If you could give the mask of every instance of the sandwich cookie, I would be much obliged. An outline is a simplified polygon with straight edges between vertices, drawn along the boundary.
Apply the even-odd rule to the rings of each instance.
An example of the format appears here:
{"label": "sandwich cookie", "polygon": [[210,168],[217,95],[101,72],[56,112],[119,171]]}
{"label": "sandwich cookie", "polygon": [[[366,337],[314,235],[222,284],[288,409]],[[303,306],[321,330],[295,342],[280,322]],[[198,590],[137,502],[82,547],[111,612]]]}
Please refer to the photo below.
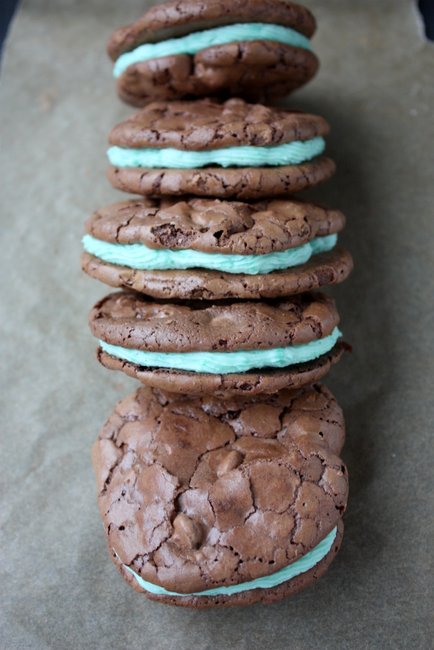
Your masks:
{"label": "sandwich cookie", "polygon": [[130,585],[150,598],[167,604],[200,608],[275,602],[307,586],[323,575],[339,549],[343,531],[342,516],[347,503],[348,483],[346,468],[333,449],[343,443],[343,416],[331,394],[321,386],[312,386],[292,393],[288,391],[261,399],[185,399],[141,388],[131,397],[119,403],[103,428],[93,448],[93,461],[97,480],[98,500],[112,560]]}
{"label": "sandwich cookie", "polygon": [[98,359],[107,368],[120,370],[148,385],[164,390],[189,394],[200,394],[213,392],[254,394],[274,392],[286,387],[299,387],[318,380],[326,374],[332,363],[338,360],[344,348],[338,327],[339,317],[332,298],[318,293],[301,294],[285,300],[254,302],[229,301],[215,302],[164,303],[150,300],[136,293],[121,292],[109,295],[96,304],[91,312],[89,321],[92,334],[99,339]]}
{"label": "sandwich cookie", "polygon": [[122,191],[154,197],[190,195],[215,198],[248,200],[288,195],[317,184],[333,175],[335,168],[333,161],[322,155],[325,148],[324,136],[330,131],[327,122],[319,116],[256,104],[248,104],[239,99],[231,99],[222,104],[205,99],[196,101],[154,102],[114,128],[109,137],[108,157],[111,164],[108,175],[112,185]]}
{"label": "sandwich cookie", "polygon": [[198,299],[217,300],[231,298],[253,299],[287,296],[343,281],[351,271],[352,261],[349,253],[337,247],[337,233],[343,228],[345,219],[340,211],[294,200],[273,200],[251,203],[195,198],[182,200],[170,199],[127,201],[108,206],[94,213],[85,225],[87,233],[83,239],[85,252],[82,257],[82,268],[91,276],[115,287],[133,289],[157,299]]}
{"label": "sandwich cookie", "polygon": [[138,21],[114,31],[108,42],[108,53],[114,63],[113,74],[117,81],[118,93],[123,100],[136,106],[142,106],[153,100],[171,100],[192,97],[226,96],[233,95],[256,101],[260,101],[282,96],[306,83],[314,76],[318,68],[318,60],[312,50],[310,39],[314,33],[316,26],[313,16],[306,8],[284,0],[204,0],[200,2],[173,0],[150,8]]}

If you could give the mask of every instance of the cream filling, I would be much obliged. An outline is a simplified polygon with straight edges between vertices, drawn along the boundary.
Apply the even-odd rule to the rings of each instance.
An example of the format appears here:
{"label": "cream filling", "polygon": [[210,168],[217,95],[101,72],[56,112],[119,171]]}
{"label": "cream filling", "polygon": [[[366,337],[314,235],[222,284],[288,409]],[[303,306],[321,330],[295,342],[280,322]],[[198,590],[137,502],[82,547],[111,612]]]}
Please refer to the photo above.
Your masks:
{"label": "cream filling", "polygon": [[217,165],[221,167],[278,167],[288,165],[299,165],[315,158],[323,153],[325,148],[325,140],[320,136],[306,140],[296,140],[275,146],[259,147],[250,145],[235,147],[223,147],[219,149],[208,149],[204,151],[185,151],[171,147],[156,149],[149,147],[141,149],[131,149],[124,147],[112,146],[107,151],[107,156],[111,165],[125,169],[136,167],[159,169],[196,169],[213,165]]}
{"label": "cream filling", "polygon": [[213,596],[224,595],[228,596],[250,590],[257,589],[270,589],[290,580],[310,570],[323,560],[330,551],[335,541],[337,533],[337,527],[335,527],[321,542],[305,555],[289,565],[272,574],[238,584],[213,588],[199,592],[185,593],[173,592],[146,580],[125,564],[123,566],[135,579],[141,588],[155,595],[181,596]]}
{"label": "cream filling", "polygon": [[323,338],[314,340],[308,343],[269,349],[238,350],[225,352],[209,352],[205,351],[185,352],[152,352],[113,345],[101,340],[99,342],[101,349],[110,355],[138,366],[146,367],[176,369],[191,372],[211,374],[226,374],[246,372],[253,369],[268,368],[280,368],[311,361],[330,351],[341,336],[340,330],[336,326],[331,334]]}
{"label": "cream filling", "polygon": [[233,274],[245,274],[250,275],[267,274],[277,270],[288,269],[306,263],[312,256],[329,251],[336,245],[337,235],[333,234],[328,236],[318,237],[302,245],[282,251],[265,254],[251,254],[247,255],[214,253],[210,253],[188,249],[173,250],[169,249],[153,249],[142,243],[122,244],[108,242],[95,238],[90,235],[85,235],[82,240],[85,251],[105,262],[138,270],[179,270],[196,268],[213,270]]}
{"label": "cream filling", "polygon": [[255,167],[296,165],[310,160],[322,154],[325,149],[325,141],[320,135],[310,139],[301,141],[294,141],[274,146],[256,146],[250,145],[236,146],[198,151],[191,151],[172,148],[128,148],[116,146],[112,146],[108,149],[107,154],[110,164],[119,168],[138,168],[195,169],[213,165],[224,167]]}
{"label": "cream filling", "polygon": [[304,49],[311,50],[310,40],[302,34],[291,28],[273,24],[261,23],[242,23],[232,25],[222,26],[192,33],[188,35],[155,43],[148,43],[140,45],[131,51],[121,54],[114,64],[113,74],[116,79],[131,65],[152,59],[184,54],[194,54],[209,47],[244,41],[269,40]]}

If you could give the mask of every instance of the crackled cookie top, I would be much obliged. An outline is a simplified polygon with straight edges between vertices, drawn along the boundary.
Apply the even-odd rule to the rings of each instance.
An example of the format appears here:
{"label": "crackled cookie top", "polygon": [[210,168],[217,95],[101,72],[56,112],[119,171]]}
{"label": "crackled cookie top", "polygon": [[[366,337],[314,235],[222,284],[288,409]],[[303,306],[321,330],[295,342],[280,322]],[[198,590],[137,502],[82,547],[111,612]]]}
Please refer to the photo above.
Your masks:
{"label": "crackled cookie top", "polygon": [[230,99],[222,104],[208,99],[194,101],[154,102],[115,127],[111,132],[109,138],[110,144],[117,147],[132,148],[154,148],[159,149],[169,147],[184,151],[198,152],[233,147],[249,146],[254,147],[269,147],[297,141],[306,141],[326,135],[330,129],[327,122],[320,116],[278,108],[265,107],[259,104],[249,104],[239,99]]}
{"label": "crackled cookie top", "polygon": [[199,374],[230,375],[261,369],[294,367],[323,357],[333,351],[342,336],[337,326],[339,319],[333,300],[320,294],[302,294],[287,300],[262,302],[176,303],[157,303],[133,293],[110,294],[95,306],[90,315],[90,326],[93,334],[99,338],[99,357],[102,361],[101,352],[126,364],[132,364],[137,367],[176,370]]}
{"label": "crackled cookie top", "polygon": [[174,199],[155,200],[149,199],[124,201],[104,207],[95,212],[86,223],[86,232],[94,238],[113,244],[128,244],[141,243],[152,249],[192,250],[204,252],[244,255],[263,255],[299,246],[317,237],[322,237],[339,232],[344,226],[344,215],[338,210],[293,199],[274,199],[248,203],[244,202],[194,198]]}
{"label": "crackled cookie top", "polygon": [[305,294],[279,301],[211,303],[164,304],[149,300],[136,293],[112,293],[96,304],[90,315],[90,327],[94,335],[112,344],[142,350],[157,352],[227,351],[240,350],[256,351],[283,346],[295,346],[310,343],[331,335],[339,323],[339,318],[333,299],[321,293]]}
{"label": "crackled cookie top", "polygon": [[149,8],[142,17],[133,23],[117,30],[111,35],[107,47],[110,56],[114,61],[121,55],[144,43],[153,43],[191,33],[221,26],[242,23],[265,23],[286,26],[309,38],[313,35],[316,26],[313,16],[305,7],[284,0],[208,0],[179,2],[178,0],[173,0]]}
{"label": "crackled cookie top", "polygon": [[337,230],[343,227],[344,219],[342,213],[317,206],[294,201],[265,201],[259,204],[212,200],[189,199],[180,201],[166,199],[160,202],[149,200],[141,201],[127,201],[109,206],[93,214],[87,223],[87,233],[82,240],[85,251],[99,260],[122,267],[145,271],[195,269],[206,269],[231,274],[259,275],[303,265],[313,257],[332,250],[337,242]]}
{"label": "crackled cookie top", "polygon": [[315,548],[335,529],[345,508],[347,495],[346,468],[318,434],[324,430],[323,417],[333,399],[330,394],[319,387],[312,387],[292,395],[288,393],[263,400],[229,400],[225,413],[223,403],[212,400],[182,400],[142,388],[132,397],[120,403],[105,425],[94,447],[93,456],[97,478],[100,509],[109,539],[109,546],[122,565],[144,580],[179,594],[189,594],[223,586],[236,585],[268,576],[295,562]]}

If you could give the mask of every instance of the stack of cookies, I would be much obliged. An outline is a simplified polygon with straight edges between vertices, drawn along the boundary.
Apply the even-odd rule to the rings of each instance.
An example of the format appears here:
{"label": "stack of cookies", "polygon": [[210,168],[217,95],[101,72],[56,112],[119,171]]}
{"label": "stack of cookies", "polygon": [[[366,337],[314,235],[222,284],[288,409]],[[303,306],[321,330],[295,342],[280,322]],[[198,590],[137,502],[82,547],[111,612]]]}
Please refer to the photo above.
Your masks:
{"label": "stack of cookies", "polygon": [[345,441],[342,411],[328,389],[318,383],[344,352],[335,302],[321,288],[343,281],[353,268],[350,254],[336,243],[345,221],[341,211],[295,198],[293,194],[332,177],[336,166],[324,153],[329,126],[322,117],[270,106],[271,101],[302,85],[314,75],[318,63],[309,43],[316,24],[309,10],[284,0],[175,0],[151,8],[137,22],[114,32],[108,45],[121,98],[142,109],[110,132],[109,179],[116,189],[139,196],[97,210],[87,222],[82,265],[87,274],[117,289],[98,302],[90,313],[90,329],[99,342],[97,357],[104,367],[126,373],[141,383],[134,395],[120,402],[100,433],[93,450],[99,502],[111,556],[124,578],[136,589],[152,599],[171,604],[198,607],[274,602],[303,588],[324,573],[340,547],[348,487],[346,469],[338,455]]}

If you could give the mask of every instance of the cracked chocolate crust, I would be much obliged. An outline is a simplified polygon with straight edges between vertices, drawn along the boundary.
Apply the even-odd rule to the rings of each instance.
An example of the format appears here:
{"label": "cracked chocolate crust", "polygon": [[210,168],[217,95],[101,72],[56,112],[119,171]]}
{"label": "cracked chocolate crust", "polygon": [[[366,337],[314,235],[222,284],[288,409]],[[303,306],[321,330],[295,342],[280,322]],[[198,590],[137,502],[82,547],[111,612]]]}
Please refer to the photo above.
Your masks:
{"label": "cracked chocolate crust", "polygon": [[214,27],[242,22],[261,22],[278,24],[292,28],[308,37],[314,35],[316,24],[313,15],[303,6],[284,0],[214,0],[186,1],[172,0],[150,8],[136,21],[113,32],[107,44],[107,50],[111,60],[116,60],[122,53],[135,49],[138,45],[149,42],[155,42]]}
{"label": "cracked chocolate crust", "polygon": [[325,119],[320,116],[287,109],[268,107],[258,104],[250,104],[240,99],[230,99],[223,103],[216,102],[210,99],[191,101],[153,102],[113,128],[109,136],[109,144],[129,148],[162,148],[173,147],[180,150],[201,151],[238,146],[272,146],[326,135],[329,131],[329,126]]}
{"label": "cracked chocolate crust", "polygon": [[[168,409],[175,413],[180,409],[182,413],[198,412],[202,418],[206,415],[211,426],[214,418],[229,425],[237,435],[252,436],[259,439],[275,439],[308,440],[315,445],[328,447],[337,456],[342,450],[345,440],[345,426],[343,412],[332,392],[323,384],[315,383],[308,386],[296,389],[288,387],[269,395],[246,395],[217,397],[213,395],[197,396],[188,396],[140,386],[132,396],[123,399],[114,411],[117,415],[138,417],[154,400],[156,409]],[[119,421],[113,414],[107,422]]]}
{"label": "cracked chocolate crust", "polygon": [[269,394],[289,387],[296,389],[321,380],[329,371],[332,365],[339,361],[344,351],[351,348],[343,342],[339,340],[332,350],[328,353],[311,362],[295,365],[282,369],[265,369],[240,373],[216,375],[158,368],[149,368],[138,366],[107,354],[99,347],[97,351],[97,359],[105,367],[112,370],[119,370],[145,385],[166,391],[183,394],[195,395],[212,394],[223,397],[231,395],[256,395]]}
{"label": "cracked chocolate crust", "polygon": [[326,389],[316,386],[292,393],[287,391],[264,400],[228,400],[226,405],[218,400],[188,400],[141,388],[131,397],[119,403],[104,427],[93,449],[93,459],[97,480],[100,510],[108,537],[109,547],[121,561],[146,579],[171,591],[186,593],[243,582],[273,573],[297,560],[320,542],[339,522],[346,506],[348,484],[345,466],[331,450],[323,433],[324,422],[335,417],[336,405]]}
{"label": "cracked chocolate crust", "polygon": [[286,197],[328,180],[335,174],[336,164],[329,158],[321,156],[310,162],[294,165],[256,168],[252,167],[238,168],[207,167],[199,169],[171,169],[125,168],[109,166],[107,176],[112,186],[121,191],[150,197],[181,196],[190,195],[225,199],[248,200],[258,200],[271,197]]}
{"label": "cracked chocolate crust", "polygon": [[294,199],[272,199],[251,203],[215,199],[183,198],[152,199],[148,198],[142,200],[127,200],[106,206],[94,212],[85,224],[86,232],[96,238],[107,242],[123,244],[142,243],[153,249],[190,249],[203,252],[248,255],[268,254],[299,246],[315,238],[339,232],[345,226],[345,218],[341,211],[323,206]]}
{"label": "cracked chocolate crust", "polygon": [[222,351],[267,349],[308,343],[328,336],[339,323],[339,316],[332,298],[322,293],[306,293],[283,300],[264,302],[186,303],[162,303],[150,300],[134,292],[118,292],[109,295],[99,301],[91,311],[89,319],[90,328],[94,336],[110,344],[134,349],[158,352]]}
{"label": "cracked chocolate crust", "polygon": [[273,588],[251,590],[228,596],[221,595],[212,597],[208,596],[174,596],[155,595],[141,589],[134,577],[125,569],[114,554],[110,553],[112,560],[127,583],[138,592],[144,594],[148,599],[172,606],[189,607],[200,609],[205,609],[213,607],[245,606],[257,603],[268,604],[273,604],[291,596],[312,585],[325,574],[340,548],[342,542],[344,527],[343,521],[341,519],[337,525],[337,534],[333,545],[328,554],[316,565],[308,571],[296,577]]}
{"label": "cracked chocolate crust", "polygon": [[331,251],[316,255],[306,263],[290,269],[255,275],[235,274],[199,269],[156,271],[137,270],[105,262],[87,253],[83,253],[81,259],[82,269],[90,276],[112,287],[136,291],[153,298],[164,300],[190,300],[267,299],[280,298],[318,289],[344,281],[352,271],[353,263],[350,253],[343,248],[336,248]]}
{"label": "cracked chocolate crust", "polygon": [[237,42],[207,48],[193,55],[182,54],[152,59],[132,64],[121,74],[116,83],[118,94],[123,101],[135,107],[142,107],[153,101],[172,101],[180,99],[211,97],[222,99],[232,96],[241,97],[248,101],[264,102],[268,103],[292,92],[312,79],[318,71],[319,60],[312,51],[276,42],[264,41]]}

